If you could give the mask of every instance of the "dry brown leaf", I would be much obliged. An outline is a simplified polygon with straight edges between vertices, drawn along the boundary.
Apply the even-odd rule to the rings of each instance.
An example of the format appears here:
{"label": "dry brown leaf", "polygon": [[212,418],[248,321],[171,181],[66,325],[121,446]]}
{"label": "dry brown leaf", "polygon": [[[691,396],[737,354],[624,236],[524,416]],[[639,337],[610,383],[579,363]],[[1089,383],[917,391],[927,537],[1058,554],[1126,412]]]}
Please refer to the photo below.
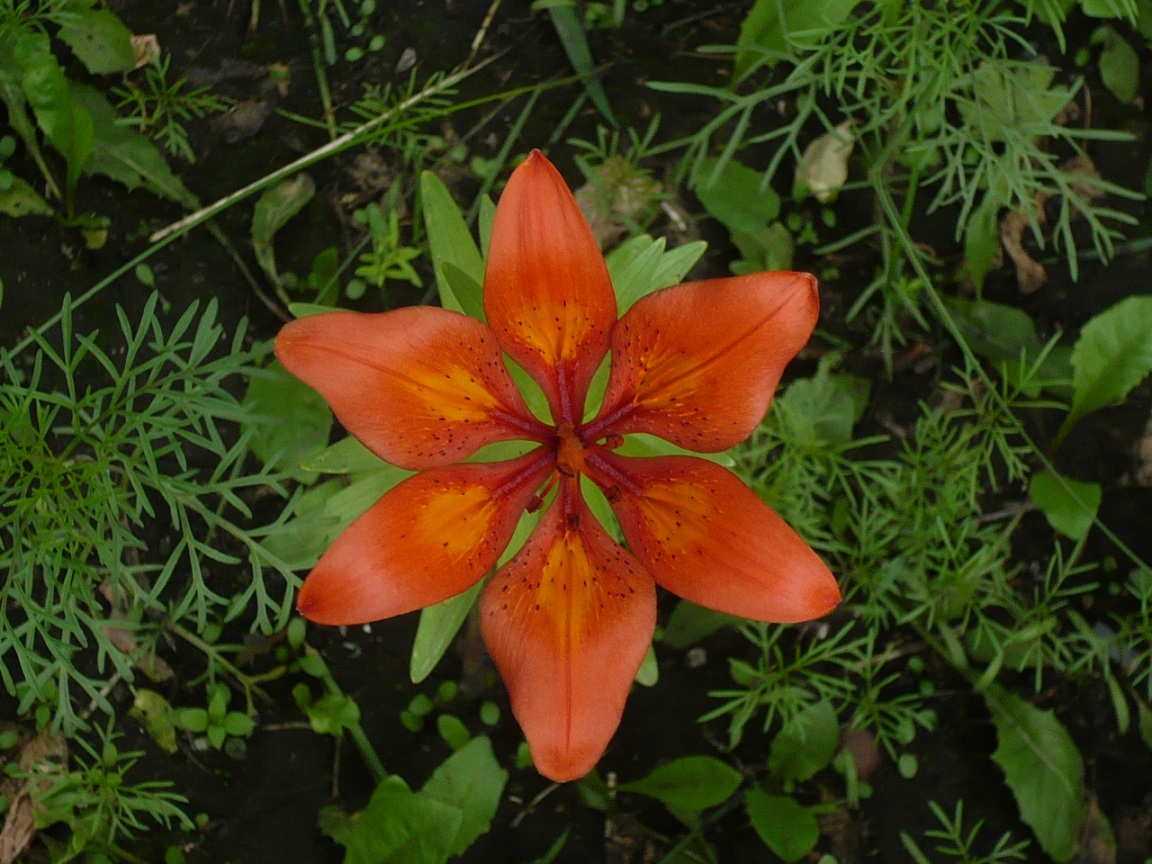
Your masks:
{"label": "dry brown leaf", "polygon": [[[0,786],[0,794],[6,795],[10,802],[0,834],[0,864],[12,864],[29,846],[35,835],[35,812],[27,781],[13,778],[6,778]],[[65,739],[60,735],[44,732],[24,742],[20,750],[19,766],[23,773],[46,761],[66,764],[68,756]]]}
{"label": "dry brown leaf", "polygon": [[[1032,217],[1026,211],[1015,211],[1006,215],[1000,224],[1000,237],[1003,247],[1015,265],[1019,287],[1022,294],[1032,294],[1046,284],[1048,278],[1044,267],[1029,255],[1023,246],[1022,239],[1025,231],[1030,226]],[[1043,205],[1048,195],[1037,195],[1035,211],[1036,218],[1043,222]]]}
{"label": "dry brown leaf", "polygon": [[151,63],[157,62],[161,53],[161,48],[156,34],[144,34],[131,36],[131,43],[135,59],[134,69],[139,69]]}

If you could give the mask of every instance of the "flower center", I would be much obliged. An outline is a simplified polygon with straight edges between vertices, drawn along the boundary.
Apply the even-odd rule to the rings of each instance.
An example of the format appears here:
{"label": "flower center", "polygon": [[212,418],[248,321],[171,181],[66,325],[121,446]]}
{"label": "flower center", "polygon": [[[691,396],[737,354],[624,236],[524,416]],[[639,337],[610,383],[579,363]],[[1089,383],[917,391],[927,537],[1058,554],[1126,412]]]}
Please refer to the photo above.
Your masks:
{"label": "flower center", "polygon": [[562,421],[556,429],[557,444],[556,459],[557,467],[560,473],[569,477],[574,477],[581,473],[586,473],[584,458],[588,454],[583,442],[570,421]]}

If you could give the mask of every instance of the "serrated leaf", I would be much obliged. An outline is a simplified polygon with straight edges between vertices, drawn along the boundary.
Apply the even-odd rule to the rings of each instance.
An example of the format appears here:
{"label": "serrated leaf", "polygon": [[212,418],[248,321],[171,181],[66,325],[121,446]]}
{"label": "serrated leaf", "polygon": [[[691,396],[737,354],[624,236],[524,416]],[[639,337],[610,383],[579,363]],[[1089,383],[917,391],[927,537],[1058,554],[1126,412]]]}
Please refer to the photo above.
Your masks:
{"label": "serrated leaf", "polygon": [[305,207],[315,194],[315,183],[309,174],[300,173],[271,186],[262,193],[254,208],[251,229],[251,237],[256,258],[261,267],[274,284],[279,284],[280,279],[275,260],[274,239],[277,232]]}
{"label": "serrated leaf", "polygon": [[1057,862],[1068,862],[1077,851],[1086,816],[1082,758],[1071,736],[1051,711],[1042,711],[995,684],[991,684],[982,692],[997,731],[998,746],[992,757],[1005,773],[1006,781],[1015,798],[1023,821],[1031,827],[1044,851]]}
{"label": "serrated leaf", "polygon": [[1121,301],[1093,318],[1084,326],[1073,348],[1072,358],[1074,395],[1070,412],[1058,433],[1058,439],[1062,439],[1075,424],[1086,415],[1120,401],[1152,371],[1152,296],[1133,296]]}
{"label": "serrated leaf", "polygon": [[778,779],[791,782],[801,782],[810,778],[830,764],[838,749],[840,737],[839,723],[835,712],[829,702],[816,702],[806,708],[790,720],[774,738],[771,746],[768,764],[769,772]]}
{"label": "serrated leaf", "polygon": [[467,591],[422,610],[410,657],[410,676],[413,683],[420,683],[433,671],[451,644],[479,595],[483,583],[478,583]]}
{"label": "serrated leaf", "polygon": [[1055,472],[1044,470],[1032,476],[1028,491],[1029,498],[1044,514],[1052,528],[1075,540],[1083,539],[1091,528],[1102,499],[1102,489],[1098,483],[1079,481],[1070,478],[1058,476]]}
{"label": "serrated leaf", "polygon": [[488,831],[498,808],[508,775],[496,759],[489,739],[485,736],[478,736],[471,739],[438,767],[419,793],[421,798],[457,808],[463,815],[453,834],[445,837],[445,848],[449,855],[463,855],[476,839]]}
{"label": "serrated leaf", "polygon": [[644,777],[618,786],[621,790],[645,795],[656,799],[673,808],[685,810],[700,810],[719,805],[728,799],[739,787],[742,781],[740,773],[726,763],[710,756],[687,756],[658,767]]}
{"label": "serrated leaf", "polygon": [[357,813],[348,814],[334,806],[324,807],[319,814],[319,826],[321,831],[346,848],[344,864],[443,864],[450,855],[446,842],[460,830],[464,818],[461,809],[412,792],[400,777],[388,777],[378,785],[366,807]]}
{"label": "serrated leaf", "polygon": [[819,839],[819,826],[813,813],[789,796],[770,795],[755,786],[745,794],[746,811],[753,828],[764,843],[779,857],[786,862],[799,861],[814,849]]}
{"label": "serrated leaf", "polygon": [[156,195],[176,202],[189,209],[199,207],[199,201],[176,176],[160,151],[149,139],[118,123],[114,109],[100,93],[87,85],[71,84],[71,91],[77,100],[89,113],[93,122],[93,150],[84,170],[89,174],[99,174],[120,183],[130,190],[144,188]]}
{"label": "serrated leaf", "polygon": [[0,190],[0,213],[17,218],[32,215],[52,216],[54,212],[52,208],[42,196],[29,184],[20,178],[13,176],[11,184],[6,189]]}
{"label": "serrated leaf", "polygon": [[89,9],[81,11],[72,10],[61,24],[58,35],[71,49],[91,74],[104,74],[129,71],[135,67],[136,59],[132,44],[132,33],[111,11],[104,9]]}

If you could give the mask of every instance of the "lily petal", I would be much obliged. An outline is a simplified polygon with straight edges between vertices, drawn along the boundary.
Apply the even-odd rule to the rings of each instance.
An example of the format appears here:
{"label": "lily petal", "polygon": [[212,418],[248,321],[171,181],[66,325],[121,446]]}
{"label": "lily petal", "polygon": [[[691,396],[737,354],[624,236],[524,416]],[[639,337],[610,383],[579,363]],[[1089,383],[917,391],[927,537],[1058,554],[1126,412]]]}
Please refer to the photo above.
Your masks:
{"label": "lily petal", "polygon": [[408,478],[386,494],[339,536],[307,577],[298,595],[297,608],[307,618],[321,624],[360,624],[412,611],[447,599],[474,585],[496,564],[537,487],[553,467],[547,455],[538,450],[517,459],[496,463],[471,463],[426,471]]}
{"label": "lily petal", "polygon": [[338,311],[298,319],[283,327],[276,341],[276,355],[287,369],[321,393],[343,425],[365,445],[384,460],[412,471],[455,463],[489,443],[517,438],[539,439],[547,430],[531,415],[504,364],[499,345],[489,329],[474,319],[440,308],[420,307],[375,314]]}
{"label": "lily petal", "polygon": [[621,319],[612,334],[612,368],[601,411],[588,426],[600,435],[648,432],[697,452],[720,452],[747,438],[763,418],[786,365],[807,341],[818,319],[819,305],[815,278],[806,273],[770,272],[678,285],[641,298]]}
{"label": "lily petal", "polygon": [[589,382],[606,353],[617,312],[615,296],[603,257],[586,221],[561,175],[539,151],[535,151],[514,171],[497,206],[490,243],[483,293],[486,318],[506,352],[530,373],[546,392],[556,420],[580,421]]}
{"label": "lily petal", "polygon": [[[538,771],[555,781],[578,779],[593,768],[619,725],[629,688],[649,646],[655,626],[656,605],[654,584],[633,556],[613,541],[591,514],[577,492],[560,493],[525,546],[486,586],[481,602],[482,635],[510,692],[512,709],[528,740]],[[569,495],[575,502],[568,517],[563,501]]]}
{"label": "lily petal", "polygon": [[696,604],[746,618],[783,623],[811,620],[827,614],[839,603],[841,594],[834,577],[816,553],[774,512],[731,472],[706,460],[683,456],[640,458],[602,452],[589,459],[590,477],[613,488],[608,496],[631,549],[659,585]]}

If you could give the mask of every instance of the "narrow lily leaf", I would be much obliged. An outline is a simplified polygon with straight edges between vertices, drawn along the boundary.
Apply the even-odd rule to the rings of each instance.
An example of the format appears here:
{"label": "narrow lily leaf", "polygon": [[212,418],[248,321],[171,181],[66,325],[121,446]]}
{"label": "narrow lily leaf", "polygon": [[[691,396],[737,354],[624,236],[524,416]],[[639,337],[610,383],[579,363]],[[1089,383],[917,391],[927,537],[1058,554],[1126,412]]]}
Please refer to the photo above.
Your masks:
{"label": "narrow lily leaf", "polygon": [[433,671],[451,644],[480,594],[482,583],[478,583],[465,592],[422,610],[410,657],[410,677],[413,683],[420,683]]}
{"label": "narrow lily leaf", "polygon": [[1093,318],[1084,326],[1073,350],[1072,359],[1074,396],[1071,409],[1058,434],[1061,440],[1079,420],[1086,415],[1120,401],[1152,371],[1152,296],[1134,296],[1121,301]]}
{"label": "narrow lily leaf", "polygon": [[448,855],[463,855],[475,840],[487,832],[496,813],[508,776],[495,757],[490,740],[483,735],[471,739],[438,767],[419,793],[422,799],[458,808],[463,816],[459,826],[443,838]]}
{"label": "narrow lily leaf", "polygon": [[315,183],[309,174],[302,173],[286,179],[264,191],[255,205],[252,218],[251,237],[256,258],[261,267],[275,285],[281,282],[276,264],[273,241],[277,232],[305,207],[315,194]]}
{"label": "narrow lily leaf", "polygon": [[753,828],[765,844],[784,862],[798,862],[814,849],[819,839],[819,826],[813,813],[789,796],[769,795],[759,788],[755,787],[747,791],[745,798],[746,810]]}
{"label": "narrow lily leaf", "polygon": [[617,297],[620,315],[624,313],[639,299],[654,291],[680,283],[706,250],[707,244],[703,241],[695,241],[666,252],[664,238],[654,239],[647,235],[641,235],[630,240],[616,248],[605,258]]}
{"label": "narrow lily leaf", "polygon": [[736,769],[712,756],[690,756],[680,758],[656,768],[646,776],[619,786],[620,790],[645,795],[656,799],[671,807],[686,810],[702,810],[722,804],[736,792],[742,781],[742,776]]}
{"label": "narrow lily leaf", "polygon": [[613,126],[617,125],[610,103],[599,80],[595,76],[594,63],[584,30],[577,17],[574,5],[565,5],[548,6],[548,11],[557,34],[574,69],[581,78],[584,89],[593,103],[609,123]]}
{"label": "narrow lily leaf", "polygon": [[[301,466],[307,470],[327,474],[351,474],[368,472],[382,468],[388,464],[370,451],[354,437],[348,436],[322,450],[304,461]],[[407,476],[408,472],[401,472],[401,476]]]}
{"label": "narrow lily leaf", "polygon": [[1081,540],[1086,536],[1092,525],[1102,500],[1102,489],[1099,483],[1079,481],[1058,475],[1054,472],[1045,470],[1033,476],[1028,489],[1029,498],[1043,513],[1053,528],[1074,540]]}
{"label": "narrow lily leaf", "polygon": [[1042,711],[992,683],[983,693],[997,731],[998,746],[992,758],[1004,771],[1007,783],[1017,801],[1021,817],[1032,829],[1045,852],[1060,864],[1069,861],[1077,851],[1086,816],[1082,758],[1071,736],[1051,711]]}
{"label": "narrow lily leaf", "polygon": [[[442,304],[445,308],[464,313],[483,321],[484,317],[479,287],[484,283],[484,262],[460,211],[447,188],[437,175],[426,170],[421,176],[420,190],[426,229],[429,240],[432,261]],[[456,290],[463,287],[451,282],[445,271],[445,264],[453,265],[472,281],[467,285],[475,286],[475,294],[457,295]]]}

